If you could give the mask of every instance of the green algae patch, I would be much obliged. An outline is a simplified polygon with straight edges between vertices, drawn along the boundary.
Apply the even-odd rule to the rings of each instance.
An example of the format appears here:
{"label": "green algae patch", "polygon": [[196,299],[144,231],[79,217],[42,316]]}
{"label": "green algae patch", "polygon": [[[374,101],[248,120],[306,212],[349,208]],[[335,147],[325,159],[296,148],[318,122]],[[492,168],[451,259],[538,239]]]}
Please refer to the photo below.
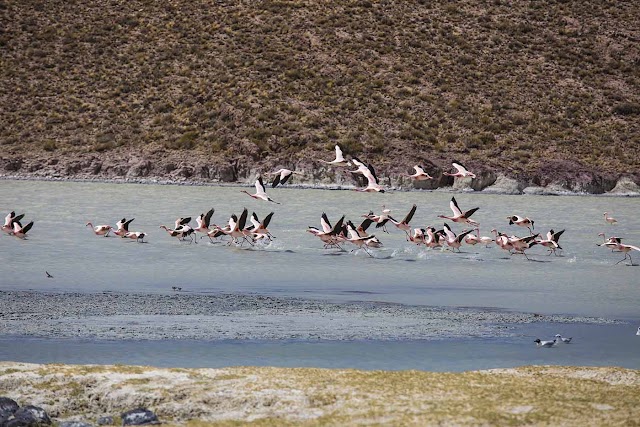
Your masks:
{"label": "green algae patch", "polygon": [[11,375],[0,375],[0,394],[25,402],[41,405],[58,420],[77,415],[90,420],[107,413],[114,415],[139,406],[151,408],[164,423],[193,427],[208,426],[249,426],[390,425],[573,425],[577,426],[594,425],[622,426],[637,424],[639,419],[640,371],[619,368],[559,367],[550,366],[455,373],[440,373],[417,371],[370,371],[299,368],[243,367],[217,369],[161,369],[152,367],[47,365],[4,364],[0,368],[0,372],[12,371]]}

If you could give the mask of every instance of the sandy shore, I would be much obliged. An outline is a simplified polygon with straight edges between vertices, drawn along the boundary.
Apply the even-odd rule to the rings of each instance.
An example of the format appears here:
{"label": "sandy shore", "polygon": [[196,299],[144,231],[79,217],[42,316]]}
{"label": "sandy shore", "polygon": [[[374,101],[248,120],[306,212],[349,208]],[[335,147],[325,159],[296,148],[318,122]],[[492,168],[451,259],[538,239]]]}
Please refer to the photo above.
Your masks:
{"label": "sandy shore", "polygon": [[118,365],[106,366],[43,365],[6,362],[0,364],[0,394],[17,400],[21,405],[32,404],[44,408],[54,420],[83,420],[95,424],[98,417],[108,415],[118,417],[122,412],[141,406],[154,411],[160,420],[169,424],[206,425],[336,425],[501,425],[612,426],[634,425],[640,417],[637,397],[640,392],[640,371],[617,368],[531,367],[450,374],[415,371],[392,372],[345,370],[266,368],[190,369],[164,369]]}
{"label": "sandy shore", "polygon": [[57,338],[130,339],[160,340],[173,339],[217,340],[222,339],[279,340],[285,339],[368,340],[428,339],[471,337],[513,337],[515,326],[543,322],[606,324],[617,322],[611,319],[511,312],[482,309],[459,309],[403,305],[390,303],[364,302],[333,303],[328,301],[241,294],[191,294],[178,292],[167,294],[119,293],[55,293],[24,291],[0,291],[0,334]]}

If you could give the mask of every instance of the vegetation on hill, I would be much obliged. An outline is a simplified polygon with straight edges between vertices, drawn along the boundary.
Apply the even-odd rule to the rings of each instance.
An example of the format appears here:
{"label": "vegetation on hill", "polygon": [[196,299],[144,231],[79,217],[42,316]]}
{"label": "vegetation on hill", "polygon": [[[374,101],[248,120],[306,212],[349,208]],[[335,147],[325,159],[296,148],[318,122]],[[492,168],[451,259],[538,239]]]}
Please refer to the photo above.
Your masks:
{"label": "vegetation on hill", "polygon": [[454,158],[473,168],[499,170],[515,177],[546,177],[585,170],[616,176],[627,173],[640,182],[640,5],[634,2],[570,1],[318,1],[314,0],[212,1],[4,1],[0,1],[0,142],[4,159],[33,156],[61,158],[134,149],[151,155],[263,166],[292,165],[315,158],[330,158],[336,142],[346,151],[375,163],[383,174],[405,172],[415,164],[446,169]]}

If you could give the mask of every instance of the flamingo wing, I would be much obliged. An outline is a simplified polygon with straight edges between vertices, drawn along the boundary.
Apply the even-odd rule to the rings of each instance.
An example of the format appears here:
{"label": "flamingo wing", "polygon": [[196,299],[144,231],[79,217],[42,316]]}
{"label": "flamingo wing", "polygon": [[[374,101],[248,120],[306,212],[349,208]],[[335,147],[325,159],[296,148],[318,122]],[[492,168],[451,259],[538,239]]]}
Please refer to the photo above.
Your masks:
{"label": "flamingo wing", "polygon": [[210,225],[212,216],[215,210],[212,208],[205,214],[204,219],[204,225],[207,229]]}
{"label": "flamingo wing", "polygon": [[256,195],[266,195],[266,193],[262,178],[263,177],[259,176],[258,177],[255,183],[256,193]]}
{"label": "flamingo wing", "polygon": [[268,226],[274,214],[274,212],[271,212],[266,216],[262,222],[262,227],[266,229]]}
{"label": "flamingo wing", "polygon": [[338,162],[342,162],[345,160],[343,156],[343,153],[339,146],[339,145],[336,144],[335,149],[336,157],[335,161]]}
{"label": "flamingo wing", "polygon": [[407,224],[410,222],[416,212],[417,206],[414,204],[409,212],[402,221],[402,223]]}
{"label": "flamingo wing", "polygon": [[480,208],[478,207],[471,209],[465,212],[464,215],[465,218],[468,218]]}
{"label": "flamingo wing", "polygon": [[455,217],[459,217],[462,216],[462,212],[459,207],[456,200],[455,199],[453,196],[450,202],[450,207],[453,213],[454,218]]}
{"label": "flamingo wing", "polygon": [[245,207],[242,213],[238,222],[238,229],[242,230],[243,229],[244,229],[247,219],[248,215],[248,211]]}
{"label": "flamingo wing", "polygon": [[332,227],[330,223],[326,214],[324,211],[321,217],[321,225],[325,233],[329,233],[331,231]]}
{"label": "flamingo wing", "polygon": [[291,177],[293,172],[286,170],[282,172],[282,173],[280,176],[280,182],[281,184],[285,184]]}

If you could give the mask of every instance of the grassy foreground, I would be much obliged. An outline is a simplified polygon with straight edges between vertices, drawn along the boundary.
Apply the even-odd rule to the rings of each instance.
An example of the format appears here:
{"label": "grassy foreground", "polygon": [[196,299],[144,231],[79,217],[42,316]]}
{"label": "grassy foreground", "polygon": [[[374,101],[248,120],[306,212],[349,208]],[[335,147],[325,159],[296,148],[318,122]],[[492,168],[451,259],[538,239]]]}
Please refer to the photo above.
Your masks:
{"label": "grassy foreground", "polygon": [[0,394],[17,400],[21,404],[41,405],[55,419],[78,418],[93,422],[101,415],[116,415],[142,405],[154,411],[162,422],[196,425],[255,425],[259,426],[288,425],[473,425],[640,425],[640,371],[616,368],[558,367],[529,367],[458,373],[439,373],[416,371],[385,372],[377,371],[238,367],[221,369],[166,369],[117,365],[106,366],[43,365],[3,362],[0,366]]}

